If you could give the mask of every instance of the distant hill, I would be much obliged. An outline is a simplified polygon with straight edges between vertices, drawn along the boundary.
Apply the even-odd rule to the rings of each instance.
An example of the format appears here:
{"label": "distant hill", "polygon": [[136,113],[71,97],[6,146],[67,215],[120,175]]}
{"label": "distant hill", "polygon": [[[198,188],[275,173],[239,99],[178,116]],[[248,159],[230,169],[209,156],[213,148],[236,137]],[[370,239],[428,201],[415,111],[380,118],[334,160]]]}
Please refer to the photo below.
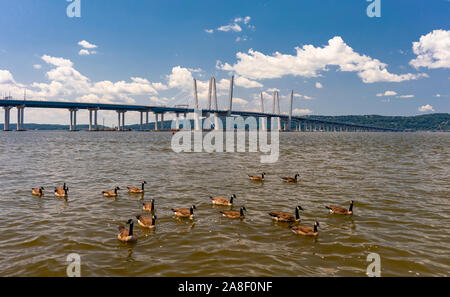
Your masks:
{"label": "distant hill", "polygon": [[[304,116],[307,118],[317,119],[343,123],[358,124],[367,125],[376,127],[415,131],[450,131],[450,114],[446,113],[437,113],[432,114],[413,116],[391,116],[369,115],[328,116]],[[24,124],[26,130],[68,130],[70,126],[66,125],[46,124]],[[125,129],[139,130],[140,126],[137,124],[132,125],[127,125]],[[88,125],[77,125],[77,130],[88,130]],[[165,121],[164,124],[165,129],[170,129],[171,125],[171,121]],[[148,127],[144,128],[150,130],[154,130],[154,123],[149,123]],[[12,129],[15,129],[16,125],[12,123],[10,125]],[[3,124],[0,124],[0,129],[3,130]],[[102,130],[102,125],[98,127]],[[105,127],[106,129],[110,129],[110,127]],[[193,127],[193,123],[191,120],[191,124]]]}
{"label": "distant hill", "polygon": [[403,130],[424,131],[450,131],[450,114],[446,113],[436,113],[434,114],[430,114],[414,116],[391,116],[369,115],[329,116],[308,116],[306,117],[317,119],[326,120],[344,123],[359,124],[368,125],[378,127]]}

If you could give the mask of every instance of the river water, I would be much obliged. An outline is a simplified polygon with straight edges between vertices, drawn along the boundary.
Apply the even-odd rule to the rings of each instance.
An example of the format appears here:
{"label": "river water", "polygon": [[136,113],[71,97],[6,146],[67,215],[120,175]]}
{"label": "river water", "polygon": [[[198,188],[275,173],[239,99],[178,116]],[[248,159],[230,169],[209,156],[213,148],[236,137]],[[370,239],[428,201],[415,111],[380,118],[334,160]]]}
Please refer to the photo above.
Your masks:
{"label": "river water", "polygon": [[[114,132],[91,133],[85,132],[7,132],[0,134],[0,276],[66,276],[68,254],[77,253],[81,257],[81,276],[365,276],[370,252],[380,255],[382,276],[448,276],[450,269],[450,133],[281,133],[280,138],[280,155],[278,163],[260,164],[260,153],[174,153],[170,148],[172,133]],[[117,240],[118,227],[141,212],[141,203],[152,199],[156,200],[157,228],[148,232],[135,224],[135,230],[139,237],[137,244],[124,244]],[[310,225],[316,220],[320,222],[318,238],[303,237],[290,232],[286,224],[273,223],[267,213],[272,210],[293,211],[297,203],[303,207],[301,224]],[[249,212],[244,220],[232,220],[222,217],[218,211],[227,209],[210,205],[209,195],[226,196],[236,194],[235,211],[244,204]],[[144,197],[130,195],[123,190],[117,199],[104,198],[101,192],[115,187],[138,186],[144,179],[147,183]],[[195,221],[178,220],[172,217],[171,207],[188,207],[194,203],[197,207]],[[353,217],[342,217],[328,214],[325,205],[340,205],[348,207],[350,199],[355,201]],[[54,198],[52,190],[64,182],[69,186],[69,199]],[[297,184],[284,184],[279,177],[298,173],[302,180]],[[265,183],[250,182],[246,174],[257,174],[267,172]],[[31,188],[40,186],[46,189],[44,198],[31,196]]]}

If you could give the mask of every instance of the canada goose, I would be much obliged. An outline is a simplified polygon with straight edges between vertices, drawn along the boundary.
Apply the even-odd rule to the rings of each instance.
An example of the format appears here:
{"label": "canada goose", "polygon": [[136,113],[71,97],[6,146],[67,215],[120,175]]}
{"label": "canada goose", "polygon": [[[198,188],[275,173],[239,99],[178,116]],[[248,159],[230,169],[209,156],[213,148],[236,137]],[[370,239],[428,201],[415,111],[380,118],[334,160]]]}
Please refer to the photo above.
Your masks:
{"label": "canada goose", "polygon": [[61,192],[64,192],[65,189],[68,189],[67,185],[66,187],[66,182],[65,184],[64,182],[63,187],[55,187],[55,190],[57,190]]}
{"label": "canada goose", "polygon": [[155,225],[157,217],[154,215],[150,218],[139,215],[136,216],[138,223],[141,227],[152,229],[150,228],[155,228]]}
{"label": "canada goose", "polygon": [[133,242],[137,241],[137,237],[135,233],[133,231],[133,220],[131,219],[127,221],[127,224],[129,224],[129,229],[127,229],[123,226],[119,226],[118,231],[119,229],[118,239],[123,242]]}
{"label": "canada goose", "polygon": [[248,175],[249,178],[254,181],[264,181],[264,180],[266,173],[264,172],[260,175],[262,176],[256,176]]}
{"label": "canada goose", "polygon": [[328,208],[330,212],[330,214],[349,215],[352,215],[353,213],[353,208],[354,202],[352,199],[350,202],[350,206],[348,210],[346,208],[338,206],[326,206],[327,210]]}
{"label": "canada goose", "polygon": [[141,188],[135,187],[127,187],[127,188],[129,191],[129,193],[138,193],[136,194],[144,193],[144,186],[146,183],[146,181],[143,181],[141,185]]}
{"label": "canada goose", "polygon": [[194,216],[194,209],[196,209],[196,206],[194,205],[192,205],[190,209],[171,209],[174,213],[175,216],[181,218],[188,218],[192,219]]}
{"label": "canada goose", "polygon": [[247,211],[245,207],[241,207],[239,212],[235,211],[221,211],[222,215],[228,218],[234,219],[237,218],[241,218],[241,219],[245,218],[245,214]]}
{"label": "canada goose", "polygon": [[235,194],[232,194],[230,199],[228,200],[227,198],[219,197],[214,197],[210,196],[211,201],[212,199],[212,204],[217,205],[232,206],[233,204],[233,200],[236,199],[237,199]]}
{"label": "canada goose", "polygon": [[318,234],[318,227],[320,227],[319,222],[316,221],[313,227],[307,226],[290,226],[290,229],[295,233],[300,235],[309,236],[317,236]]}
{"label": "canada goose", "polygon": [[273,219],[279,222],[296,222],[300,221],[299,210],[302,210],[303,212],[303,208],[299,205],[295,208],[295,215],[292,214],[287,212],[275,211],[269,213],[269,214],[272,218]]}
{"label": "canada goose", "polygon": [[148,202],[144,202],[143,204],[143,208],[142,208],[144,211],[153,212],[155,211],[155,207],[154,203],[155,201],[153,198],[150,203]]}
{"label": "canada goose", "polygon": [[38,188],[33,188],[32,191],[32,195],[41,197],[42,196],[45,194],[43,192],[44,188],[45,187],[42,187]]}
{"label": "canada goose", "polygon": [[63,188],[65,189],[59,188],[60,189],[55,188],[55,196],[59,198],[64,198],[68,196],[68,194],[69,188],[67,187]]}
{"label": "canada goose", "polygon": [[298,181],[298,177],[301,176],[297,173],[298,174],[295,174],[294,178],[290,177],[281,177],[285,182],[292,183],[297,183]]}
{"label": "canada goose", "polygon": [[117,187],[113,190],[104,191],[101,193],[105,196],[103,197],[117,197],[118,195],[118,190],[120,190],[120,187]]}

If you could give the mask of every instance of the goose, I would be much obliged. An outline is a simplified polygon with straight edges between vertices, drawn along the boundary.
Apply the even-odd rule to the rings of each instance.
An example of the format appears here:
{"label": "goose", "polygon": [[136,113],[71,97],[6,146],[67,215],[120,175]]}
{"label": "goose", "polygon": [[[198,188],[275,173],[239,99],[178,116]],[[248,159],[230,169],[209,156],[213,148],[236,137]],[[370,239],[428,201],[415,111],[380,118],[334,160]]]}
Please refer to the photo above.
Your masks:
{"label": "goose", "polygon": [[256,176],[248,175],[249,178],[254,181],[264,181],[264,180],[266,173],[264,172],[260,175],[262,176]]}
{"label": "goose", "polygon": [[227,198],[219,197],[214,197],[210,196],[211,202],[212,200],[212,204],[217,205],[232,206],[233,204],[233,200],[236,199],[237,199],[235,194],[232,194],[230,199],[228,200]]}
{"label": "goose", "polygon": [[328,208],[330,212],[330,214],[349,215],[352,215],[353,213],[353,208],[354,202],[352,199],[350,202],[350,206],[348,210],[346,208],[338,206],[326,206],[327,210]]}
{"label": "goose", "polygon": [[68,196],[68,194],[69,188],[67,187],[63,188],[65,189],[59,188],[60,189],[56,188],[55,189],[55,196],[59,198],[64,198]]}
{"label": "goose", "polygon": [[291,231],[292,231],[297,234],[307,236],[317,236],[318,234],[318,227],[320,227],[319,222],[316,221],[313,227],[307,226],[290,226]]}
{"label": "goose", "polygon": [[300,177],[300,176],[297,172],[293,178],[291,177],[281,177],[285,182],[290,183],[297,183],[298,181],[298,177]]}
{"label": "goose", "polygon": [[220,213],[225,217],[229,218],[234,219],[238,218],[243,219],[245,218],[245,214],[247,211],[247,210],[244,205],[244,207],[241,207],[239,212],[235,211],[221,211]]}
{"label": "goose", "polygon": [[45,194],[43,192],[44,188],[45,187],[42,187],[38,188],[33,188],[32,191],[32,195],[41,197],[42,196]]}
{"label": "goose", "polygon": [[153,212],[155,211],[155,207],[154,203],[155,201],[153,198],[150,203],[148,202],[144,202],[143,204],[143,208],[142,208],[144,211]]}
{"label": "goose", "polygon": [[131,193],[135,193],[139,194],[144,193],[144,186],[146,183],[146,181],[143,181],[141,185],[141,188],[135,187],[127,187],[127,188],[130,194]]}
{"label": "goose", "polygon": [[299,211],[302,210],[303,212],[303,208],[299,205],[295,208],[295,215],[292,214],[287,212],[275,211],[270,212],[269,214],[272,218],[273,219],[279,222],[296,222],[300,221]]}
{"label": "goose", "polygon": [[103,197],[117,197],[118,195],[118,190],[120,190],[120,187],[117,187],[113,190],[104,191],[101,193],[105,196]]}
{"label": "goose", "polygon": [[123,242],[135,242],[137,241],[137,237],[135,233],[133,231],[133,220],[131,219],[127,221],[127,224],[129,224],[129,229],[127,229],[123,226],[119,226],[118,231],[119,229],[118,239]]}
{"label": "goose", "polygon": [[62,192],[66,189],[68,189],[67,185],[66,187],[66,182],[65,184],[64,182],[63,187],[55,187],[55,190],[61,191]]}
{"label": "goose", "polygon": [[196,209],[196,206],[194,205],[192,205],[190,209],[171,209],[174,213],[175,216],[181,218],[187,218],[192,219],[194,216],[194,209]]}
{"label": "goose", "polygon": [[152,218],[146,217],[139,215],[136,216],[138,223],[141,227],[148,228],[150,229],[155,228],[155,225],[157,217],[154,215],[153,214]]}

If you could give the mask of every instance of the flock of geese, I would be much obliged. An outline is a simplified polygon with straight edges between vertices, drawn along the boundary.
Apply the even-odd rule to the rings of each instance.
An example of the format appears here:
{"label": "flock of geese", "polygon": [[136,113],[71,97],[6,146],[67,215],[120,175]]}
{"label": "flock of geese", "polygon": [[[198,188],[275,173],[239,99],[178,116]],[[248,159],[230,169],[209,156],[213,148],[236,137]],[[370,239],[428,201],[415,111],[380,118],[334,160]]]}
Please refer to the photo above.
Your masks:
{"label": "flock of geese", "polygon": [[[318,236],[319,221],[315,221],[313,226],[296,225],[300,220],[300,211],[304,210],[299,204],[292,213],[280,211],[273,211],[268,213],[272,219],[278,222],[290,224],[289,228],[294,233],[305,236]],[[153,198],[150,202],[143,202],[142,209],[143,211],[151,213],[151,217],[137,215],[136,218],[139,225],[144,228],[151,229],[155,228],[157,218],[155,214],[155,201]],[[129,219],[126,224],[130,227],[120,226],[117,238],[123,242],[136,242],[138,237],[133,231],[133,227],[134,223],[133,219]],[[189,209],[173,208],[171,210],[175,218],[192,220],[194,217],[194,210],[198,209],[193,204]],[[241,206],[239,211],[225,210],[219,212],[225,217],[231,219],[244,219],[247,212],[246,206]],[[353,211],[354,201],[352,200],[348,209],[340,206],[326,206],[330,214],[345,215],[352,215]],[[220,197],[214,197],[210,196],[211,203],[214,205],[232,207],[235,199],[237,199],[236,195],[232,194],[230,198]],[[55,187],[54,191],[55,197],[62,198],[67,198],[69,189],[65,182],[63,187]],[[140,187],[127,187],[129,194],[144,194],[146,181],[143,181]],[[112,190],[102,191],[103,196],[111,198],[117,197],[120,187],[116,187]],[[264,182],[266,173],[263,172],[261,175],[247,175],[251,180],[257,182]],[[298,173],[293,177],[281,177],[284,182],[289,183],[298,183],[300,175]],[[40,197],[44,196],[44,187],[32,188],[32,195]]]}

